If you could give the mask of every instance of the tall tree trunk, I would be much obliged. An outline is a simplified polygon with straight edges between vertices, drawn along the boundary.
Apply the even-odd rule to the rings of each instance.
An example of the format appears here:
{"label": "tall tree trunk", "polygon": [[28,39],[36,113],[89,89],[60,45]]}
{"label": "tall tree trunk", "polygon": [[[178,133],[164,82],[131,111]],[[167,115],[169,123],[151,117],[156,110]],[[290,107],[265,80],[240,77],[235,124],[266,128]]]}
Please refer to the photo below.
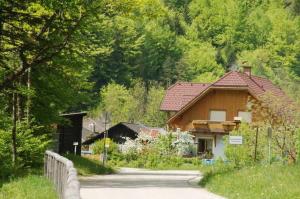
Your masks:
{"label": "tall tree trunk", "polygon": [[27,72],[27,87],[28,91],[27,100],[27,112],[26,110],[27,118],[27,122],[29,125],[30,121],[30,117],[31,101],[30,91],[31,89],[31,69],[29,68]]}
{"label": "tall tree trunk", "polygon": [[[18,92],[16,95],[17,99],[17,121],[19,122],[23,119],[25,114],[24,115],[25,109],[25,99],[23,95],[23,94]],[[26,85],[27,79],[26,77],[25,79],[23,75],[19,77],[18,82],[18,86],[21,86]]]}
{"label": "tall tree trunk", "polygon": [[14,167],[16,164],[17,154],[16,137],[16,132],[17,116],[17,97],[15,92],[13,92],[12,101],[12,160]]}
{"label": "tall tree trunk", "polygon": [[22,96],[18,93],[14,94],[16,95],[16,114],[17,112],[16,116],[16,120],[20,122],[22,118]]}

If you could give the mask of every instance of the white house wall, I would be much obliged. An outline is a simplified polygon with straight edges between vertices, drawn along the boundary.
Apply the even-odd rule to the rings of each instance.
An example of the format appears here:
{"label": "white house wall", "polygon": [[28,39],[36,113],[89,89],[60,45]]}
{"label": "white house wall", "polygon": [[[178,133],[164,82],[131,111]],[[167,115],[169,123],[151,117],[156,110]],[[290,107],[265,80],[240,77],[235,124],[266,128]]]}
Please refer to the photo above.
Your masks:
{"label": "white house wall", "polygon": [[224,146],[223,135],[217,135],[216,138],[216,144],[214,152],[214,156],[216,156],[213,158],[220,158],[224,159],[225,157],[224,151],[225,147]]}

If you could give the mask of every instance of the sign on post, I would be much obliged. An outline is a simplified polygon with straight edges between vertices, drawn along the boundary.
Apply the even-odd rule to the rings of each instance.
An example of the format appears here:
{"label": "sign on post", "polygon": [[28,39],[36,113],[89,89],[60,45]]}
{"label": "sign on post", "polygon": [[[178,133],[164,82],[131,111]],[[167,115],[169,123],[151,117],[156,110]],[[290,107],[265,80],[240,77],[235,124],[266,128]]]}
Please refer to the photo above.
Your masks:
{"label": "sign on post", "polygon": [[78,142],[73,142],[74,148],[74,154],[76,155],[77,150]]}
{"label": "sign on post", "polygon": [[243,143],[243,139],[242,136],[229,136],[229,144],[238,145],[239,145]]}
{"label": "sign on post", "polygon": [[110,143],[110,139],[108,138],[106,138],[105,141],[105,147],[108,148],[109,148]]}

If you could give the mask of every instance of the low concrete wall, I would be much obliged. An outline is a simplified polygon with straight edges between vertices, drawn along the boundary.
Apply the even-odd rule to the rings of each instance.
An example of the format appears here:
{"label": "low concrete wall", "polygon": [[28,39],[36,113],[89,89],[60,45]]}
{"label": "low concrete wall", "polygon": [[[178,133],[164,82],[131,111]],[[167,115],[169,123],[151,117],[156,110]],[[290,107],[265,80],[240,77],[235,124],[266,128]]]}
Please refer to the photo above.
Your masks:
{"label": "low concrete wall", "polygon": [[57,192],[58,192],[60,199],[80,199],[80,185],[77,176],[77,172],[73,165],[72,161],[71,161],[64,157],[58,154],[51,151],[46,151],[45,154],[44,166],[44,170],[45,176],[53,182],[55,186]]}

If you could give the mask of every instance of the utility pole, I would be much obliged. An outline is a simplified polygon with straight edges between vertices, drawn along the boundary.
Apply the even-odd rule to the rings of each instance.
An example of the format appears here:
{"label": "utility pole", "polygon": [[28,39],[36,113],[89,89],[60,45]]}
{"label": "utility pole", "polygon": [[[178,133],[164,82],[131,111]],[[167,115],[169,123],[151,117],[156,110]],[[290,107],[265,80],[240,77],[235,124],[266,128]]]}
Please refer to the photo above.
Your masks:
{"label": "utility pole", "polygon": [[109,122],[108,114],[109,113],[105,112],[105,116],[104,127],[105,131],[104,129],[104,141],[103,148],[104,146],[103,151],[103,166],[105,166],[105,162],[107,157],[107,151],[106,140],[108,137],[108,129],[107,129]]}

